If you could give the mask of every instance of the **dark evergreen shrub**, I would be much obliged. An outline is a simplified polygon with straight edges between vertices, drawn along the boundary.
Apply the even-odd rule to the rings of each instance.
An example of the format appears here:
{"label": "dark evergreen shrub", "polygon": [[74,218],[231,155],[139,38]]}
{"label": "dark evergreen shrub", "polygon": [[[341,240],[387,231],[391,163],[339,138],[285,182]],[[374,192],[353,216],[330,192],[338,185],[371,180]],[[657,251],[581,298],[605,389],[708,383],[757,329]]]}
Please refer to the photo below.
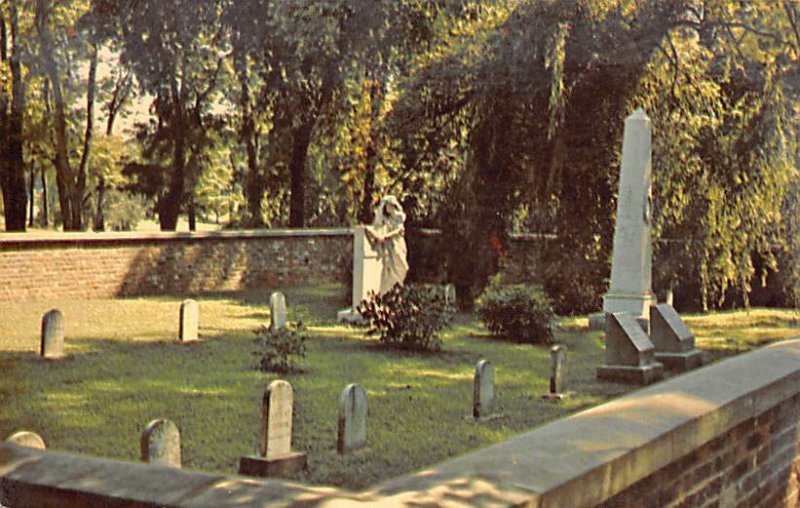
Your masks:
{"label": "dark evergreen shrub", "polygon": [[306,353],[305,341],[308,337],[304,334],[305,329],[302,323],[290,323],[284,327],[274,330],[263,325],[255,332],[257,336],[256,341],[260,347],[258,352],[253,353],[260,356],[259,367],[260,371],[285,373],[295,370],[296,358],[304,358]]}
{"label": "dark evergreen shrub", "polygon": [[525,343],[544,344],[550,344],[553,338],[551,323],[554,316],[551,303],[541,289],[537,287],[523,284],[505,285],[495,283],[488,285],[476,302],[476,312],[479,318],[493,335]]}

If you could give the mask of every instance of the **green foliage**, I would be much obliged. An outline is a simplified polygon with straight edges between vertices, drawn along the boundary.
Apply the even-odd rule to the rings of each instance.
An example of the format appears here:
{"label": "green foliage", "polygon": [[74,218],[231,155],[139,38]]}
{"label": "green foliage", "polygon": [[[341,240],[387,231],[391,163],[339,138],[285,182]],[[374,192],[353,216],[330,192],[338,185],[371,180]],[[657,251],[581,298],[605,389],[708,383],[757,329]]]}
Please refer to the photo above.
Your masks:
{"label": "green foliage", "polygon": [[111,188],[106,194],[105,213],[105,219],[106,225],[110,230],[117,231],[129,231],[134,230],[139,222],[144,218],[145,212],[145,205],[142,199],[138,196]]}
{"label": "green foliage", "polygon": [[551,323],[554,318],[551,303],[540,288],[522,284],[505,285],[495,282],[486,287],[476,303],[476,314],[493,335],[503,337],[524,343],[539,344],[550,344],[553,337]]}
{"label": "green foliage", "polygon": [[446,300],[441,286],[407,284],[409,285],[396,285],[383,296],[375,295],[360,304],[357,311],[369,322],[370,328],[367,335],[378,335],[381,342],[407,349],[439,351],[443,342],[438,334],[450,325],[454,310]]}
{"label": "green foliage", "polygon": [[260,356],[259,369],[265,372],[287,373],[296,370],[296,357],[304,358],[306,353],[306,342],[308,338],[305,334],[305,328],[302,323],[289,323],[284,328],[272,329],[263,325],[255,332],[257,336],[256,343],[261,347],[255,354]]}

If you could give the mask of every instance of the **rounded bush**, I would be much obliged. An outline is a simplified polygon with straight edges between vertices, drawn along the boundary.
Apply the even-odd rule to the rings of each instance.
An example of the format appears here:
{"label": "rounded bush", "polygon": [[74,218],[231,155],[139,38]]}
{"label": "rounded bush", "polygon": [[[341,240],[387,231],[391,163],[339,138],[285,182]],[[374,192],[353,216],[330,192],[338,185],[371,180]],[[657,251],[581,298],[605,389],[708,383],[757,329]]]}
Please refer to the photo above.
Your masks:
{"label": "rounded bush", "polygon": [[503,337],[523,343],[544,344],[550,344],[553,337],[552,333],[551,322],[554,316],[551,303],[541,289],[534,286],[519,284],[512,285],[489,285],[476,301],[476,313],[492,335]]}

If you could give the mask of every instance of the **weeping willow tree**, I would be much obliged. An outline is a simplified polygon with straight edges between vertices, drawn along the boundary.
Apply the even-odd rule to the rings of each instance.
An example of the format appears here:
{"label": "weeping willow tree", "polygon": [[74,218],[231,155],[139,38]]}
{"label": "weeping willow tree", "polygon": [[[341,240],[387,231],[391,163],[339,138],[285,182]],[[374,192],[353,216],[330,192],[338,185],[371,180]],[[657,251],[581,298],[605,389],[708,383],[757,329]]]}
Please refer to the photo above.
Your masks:
{"label": "weeping willow tree", "polygon": [[657,280],[661,284],[677,284],[703,308],[746,301],[753,280],[778,267],[778,252],[785,236],[785,204],[794,168],[792,132],[787,125],[787,104],[780,76],[797,57],[790,40],[788,4],[690,1],[686,0],[558,0],[509,3],[500,21],[423,66],[409,87],[405,105],[422,119],[418,132],[436,132],[434,155],[462,137],[462,170],[453,181],[437,220],[453,237],[451,276],[473,295],[502,262],[507,233],[515,226],[558,234],[545,256],[544,284],[560,312],[585,312],[598,308],[609,271],[623,118],[642,105],[655,120],[656,236],[666,240],[658,244]]}

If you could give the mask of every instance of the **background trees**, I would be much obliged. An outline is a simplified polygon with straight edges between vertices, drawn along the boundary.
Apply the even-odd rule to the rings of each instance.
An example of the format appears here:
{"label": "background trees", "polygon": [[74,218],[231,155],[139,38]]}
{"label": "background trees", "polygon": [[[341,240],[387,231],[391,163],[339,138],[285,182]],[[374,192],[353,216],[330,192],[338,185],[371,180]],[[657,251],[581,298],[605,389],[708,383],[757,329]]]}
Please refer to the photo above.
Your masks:
{"label": "background trees", "polygon": [[[446,268],[465,294],[475,294],[502,262],[509,232],[518,230],[558,233],[548,251],[544,284],[561,313],[597,309],[608,273],[621,131],[625,115],[642,105],[654,122],[656,263],[657,288],[675,287],[682,304],[701,308],[768,300],[784,304],[798,278],[796,120],[800,79],[800,14],[792,1],[614,0],[387,0],[360,2],[333,0],[219,0],[19,2],[11,0],[0,7],[0,153],[0,182],[8,231],[25,229],[26,202],[47,175],[56,175],[59,221],[64,229],[105,228],[105,210],[132,193],[141,196],[164,230],[175,229],[180,214],[250,227],[348,224],[371,219],[372,204],[381,193],[399,194],[413,225],[442,227],[450,251]],[[126,110],[139,111],[139,122],[115,123]],[[135,210],[140,198],[123,205]]]}

